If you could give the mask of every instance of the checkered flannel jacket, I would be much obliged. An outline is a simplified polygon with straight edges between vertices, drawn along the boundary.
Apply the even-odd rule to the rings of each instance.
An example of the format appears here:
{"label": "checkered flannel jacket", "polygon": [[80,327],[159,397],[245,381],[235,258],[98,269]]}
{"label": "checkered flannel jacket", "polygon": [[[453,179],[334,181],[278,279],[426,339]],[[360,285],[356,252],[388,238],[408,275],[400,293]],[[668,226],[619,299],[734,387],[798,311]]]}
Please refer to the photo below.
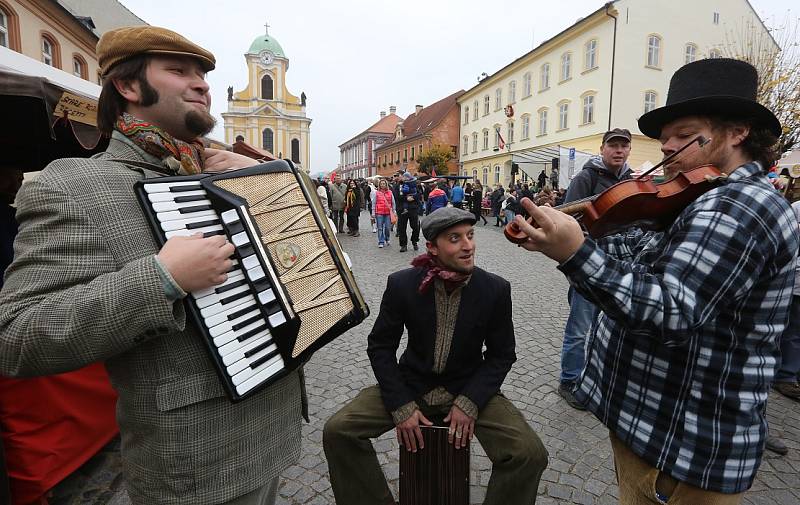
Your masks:
{"label": "checkered flannel jacket", "polygon": [[656,468],[694,486],[723,493],[739,493],[749,488],[760,464],[766,433],[765,404],[779,357],[778,340],[787,323],[798,243],[797,224],[787,202],[772,188],[758,163],[752,162],[738,168],[723,184],[700,197],[683,211],[667,231],[659,233],[635,231],[598,240],[587,239],[574,256],[559,266],[574,287],[603,310],[590,331],[587,362],[575,396],[635,453]]}

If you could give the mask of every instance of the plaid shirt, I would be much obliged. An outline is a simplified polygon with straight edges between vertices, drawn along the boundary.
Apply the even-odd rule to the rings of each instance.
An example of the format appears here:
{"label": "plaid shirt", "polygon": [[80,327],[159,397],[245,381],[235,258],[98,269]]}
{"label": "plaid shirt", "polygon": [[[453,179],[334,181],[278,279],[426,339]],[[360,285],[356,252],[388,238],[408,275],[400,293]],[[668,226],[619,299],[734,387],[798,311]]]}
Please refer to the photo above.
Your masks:
{"label": "plaid shirt", "polygon": [[696,487],[724,493],[737,493],[749,489],[760,463],[766,435],[765,404],[779,358],[778,339],[787,323],[798,243],[796,220],[787,202],[772,188],[758,163],[752,162],[738,168],[725,183],[701,196],[685,209],[667,231],[659,233],[635,231],[598,240],[587,239],[575,255],[559,267],[577,290],[603,310],[591,329],[587,362],[575,396],[635,453],[656,468]]}

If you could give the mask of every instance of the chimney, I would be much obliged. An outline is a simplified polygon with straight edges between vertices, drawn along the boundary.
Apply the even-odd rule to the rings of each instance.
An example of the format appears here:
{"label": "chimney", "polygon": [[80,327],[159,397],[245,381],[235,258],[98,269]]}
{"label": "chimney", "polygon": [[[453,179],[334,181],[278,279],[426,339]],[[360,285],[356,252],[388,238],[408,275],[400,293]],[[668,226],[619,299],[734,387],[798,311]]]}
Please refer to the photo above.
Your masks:
{"label": "chimney", "polygon": [[383,118],[386,116],[386,112],[384,111],[380,111],[380,117]]}
{"label": "chimney", "polygon": [[395,114],[396,112],[396,106],[390,106],[389,109],[389,113],[391,114]]}
{"label": "chimney", "polygon": [[417,116],[418,115],[420,114],[423,108],[423,106],[421,105],[417,105],[415,106],[416,110],[415,112]]}

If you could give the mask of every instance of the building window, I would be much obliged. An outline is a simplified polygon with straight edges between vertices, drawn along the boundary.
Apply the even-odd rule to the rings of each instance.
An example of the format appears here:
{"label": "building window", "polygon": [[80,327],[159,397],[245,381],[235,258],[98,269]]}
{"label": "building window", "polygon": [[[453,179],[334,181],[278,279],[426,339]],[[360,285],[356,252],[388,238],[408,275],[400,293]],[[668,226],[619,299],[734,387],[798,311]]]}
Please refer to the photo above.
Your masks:
{"label": "building window", "polygon": [[722,58],[722,54],[720,50],[716,49],[711,49],[709,52],[709,58],[711,59]]}
{"label": "building window", "polygon": [[0,0],[0,46],[16,51],[21,52],[21,47],[19,27],[19,19],[16,13],[7,2]]}
{"label": "building window", "polygon": [[9,23],[9,17],[1,7],[0,10],[0,46],[10,48]]}
{"label": "building window", "polygon": [[509,104],[514,103],[515,103],[516,99],[516,81],[511,81],[509,84],[509,91],[508,102]]}
{"label": "building window", "polygon": [[479,107],[478,100],[475,100],[473,104],[473,121],[477,120],[478,119]]}
{"label": "building window", "polygon": [[478,180],[478,171],[477,169],[473,169],[472,174],[473,180],[476,181]]}
{"label": "building window", "polygon": [[685,64],[687,64],[695,61],[697,57],[697,45],[690,43],[685,46]]}
{"label": "building window", "polygon": [[73,58],[73,75],[82,79],[86,79],[86,64],[79,56],[75,55]]}
{"label": "building window", "polygon": [[43,36],[41,40],[42,46],[42,61],[46,64],[50,66],[55,66],[55,46],[54,42],[49,37]]}
{"label": "building window", "polygon": [[261,99],[272,100],[274,99],[273,86],[273,81],[270,75],[266,74],[261,78]]}
{"label": "building window", "polygon": [[418,154],[421,155],[423,154],[423,146],[421,143],[418,147]]}
{"label": "building window", "polygon": [[274,142],[273,144],[274,138],[273,131],[269,128],[265,128],[262,132],[262,148],[267,151],[273,154],[274,146]]}
{"label": "building window", "polygon": [[567,52],[561,56],[561,71],[560,80],[565,81],[571,78],[571,53]]}
{"label": "building window", "polygon": [[498,165],[496,165],[494,171],[494,182],[495,184],[499,184],[500,182],[500,166]]}
{"label": "building window", "polygon": [[510,120],[507,124],[507,143],[511,145],[514,141],[514,122]]}
{"label": "building window", "polygon": [[547,64],[542,65],[540,75],[540,92],[549,88],[550,71],[550,67],[549,63],[545,63]]}
{"label": "building window", "polygon": [[585,48],[585,70],[593,69],[597,67],[597,40],[593,39],[586,43]]}
{"label": "building window", "polygon": [[484,167],[483,169],[483,173],[482,182],[484,186],[488,185],[488,167]]}
{"label": "building window", "polygon": [[490,99],[488,94],[484,96],[484,110],[483,114],[484,116],[489,114],[490,103]]}
{"label": "building window", "polygon": [[500,130],[500,126],[501,125],[497,124],[493,126],[494,130],[494,134],[495,132],[494,139],[494,144],[493,146],[495,149],[499,147],[500,137],[501,135]]}
{"label": "building window", "polygon": [[499,110],[501,108],[502,104],[502,90],[501,88],[497,88],[495,94],[495,110]]}
{"label": "building window", "polygon": [[463,150],[462,152],[465,156],[468,152],[469,140],[468,136],[464,136],[463,139]]}
{"label": "building window", "polygon": [[547,118],[548,112],[546,108],[539,110],[539,126],[538,135],[547,135]]}
{"label": "building window", "polygon": [[300,162],[300,143],[299,139],[292,139],[291,144],[291,158],[292,162],[299,164]]}
{"label": "building window", "polygon": [[408,160],[408,147],[407,147],[404,149],[403,162],[407,162]]}
{"label": "building window", "polygon": [[489,146],[489,133],[488,129],[484,129],[483,132],[483,150],[487,150]]}
{"label": "building window", "polygon": [[647,63],[647,66],[656,68],[660,68],[660,64],[661,60],[660,56],[661,42],[661,38],[656,35],[650,35],[648,38]]}
{"label": "building window", "polygon": [[524,97],[529,97],[532,93],[532,76],[530,72],[524,73],[523,79]]}
{"label": "building window", "polygon": [[559,129],[562,130],[568,128],[568,103],[564,102],[559,105]]}
{"label": "building window", "polygon": [[473,131],[472,136],[472,140],[473,142],[472,147],[472,151],[473,153],[477,152],[478,148],[478,133]]}
{"label": "building window", "polygon": [[713,15],[713,24],[718,25],[720,20],[720,15],[718,12],[714,12]]}
{"label": "building window", "polygon": [[530,116],[526,114],[521,117],[522,121],[522,139],[525,140],[529,139],[530,135]]}
{"label": "building window", "polygon": [[[414,160],[415,158],[415,148],[413,145],[411,148],[411,158],[409,159]],[[466,142],[465,143],[465,154],[466,152]],[[466,140],[466,136],[465,139]]]}
{"label": "building window", "polygon": [[469,119],[469,107],[465,107],[464,112],[464,124],[467,124]]}
{"label": "building window", "polygon": [[594,95],[590,94],[583,97],[583,124],[588,124],[594,122],[594,103],[595,99]]}
{"label": "building window", "polygon": [[655,91],[646,91],[644,97],[644,113],[648,113],[657,107],[657,95]]}

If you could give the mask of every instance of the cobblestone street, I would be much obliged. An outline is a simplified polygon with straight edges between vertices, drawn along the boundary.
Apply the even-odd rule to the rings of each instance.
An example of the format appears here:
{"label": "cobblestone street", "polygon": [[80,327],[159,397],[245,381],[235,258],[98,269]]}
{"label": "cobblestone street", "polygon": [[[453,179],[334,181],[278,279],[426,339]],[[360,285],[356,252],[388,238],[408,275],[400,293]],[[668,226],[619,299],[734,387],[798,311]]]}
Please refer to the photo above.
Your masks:
{"label": "cobblestone street", "polygon": [[[542,439],[551,457],[540,486],[538,504],[612,504],[617,502],[617,490],[607,431],[591,414],[571,409],[557,394],[561,336],[568,309],[566,302],[567,283],[553,262],[541,255],[527,252],[506,241],[490,221],[488,226],[477,225],[477,265],[511,281],[518,359],[505,381],[503,391],[519,408]],[[311,423],[303,425],[302,454],[298,464],[286,470],[280,483],[278,504],[334,504],[321,442],[324,422],[363,388],[376,383],[366,353],[366,339],[378,311],[381,296],[389,273],[406,267],[415,254],[412,250],[401,254],[394,236],[390,247],[379,250],[374,234],[370,233],[368,216],[362,213],[360,238],[339,235],[341,243],[352,259],[354,272],[372,313],[364,323],[319,351],[306,367]],[[770,398],[768,416],[772,433],[782,438],[791,450],[783,458],[767,451],[754,487],[746,494],[745,503],[793,505],[800,502],[800,405],[774,392]],[[118,505],[129,503],[120,477],[116,446],[112,446],[58,488],[54,502],[67,505],[112,503]],[[481,504],[489,479],[491,464],[475,439],[473,446],[471,480],[471,503]],[[393,492],[397,493],[398,449],[393,430],[375,441],[375,446]]]}

